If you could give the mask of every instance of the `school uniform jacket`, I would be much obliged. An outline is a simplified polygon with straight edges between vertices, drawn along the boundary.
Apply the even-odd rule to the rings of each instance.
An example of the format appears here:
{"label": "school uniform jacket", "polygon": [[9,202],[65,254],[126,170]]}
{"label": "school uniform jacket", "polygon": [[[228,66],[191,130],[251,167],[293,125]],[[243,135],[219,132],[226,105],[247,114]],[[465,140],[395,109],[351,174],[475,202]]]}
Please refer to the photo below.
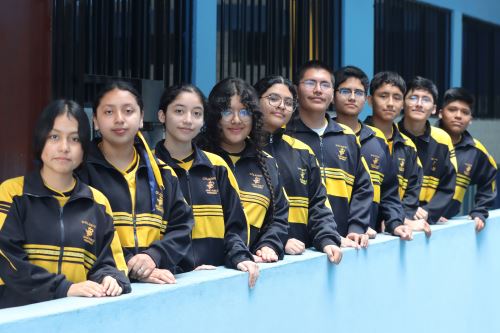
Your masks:
{"label": "school uniform jacket", "polygon": [[238,160],[234,165],[228,153],[222,152],[221,155],[231,168],[237,180],[240,191],[240,196],[250,227],[250,249],[253,254],[262,247],[267,246],[273,249],[278,255],[279,259],[282,259],[284,255],[284,247],[288,238],[288,216],[289,204],[283,189],[282,183],[279,177],[277,164],[273,157],[268,154],[264,153],[266,165],[274,192],[274,197],[272,201],[273,206],[270,208],[271,200],[271,193],[267,185],[263,174],[258,164],[258,158],[256,148],[247,140],[246,147],[240,155]]}
{"label": "school uniform jacket", "polygon": [[453,216],[459,213],[460,207],[467,189],[469,185],[477,185],[474,206],[468,214],[473,218],[478,217],[483,221],[487,219],[489,215],[488,211],[492,206],[497,194],[496,182],[497,166],[495,161],[482,144],[476,139],[472,137],[467,130],[462,135],[462,140],[454,146],[456,155],[458,168],[456,186],[452,203],[450,207],[449,215]]}
{"label": "school uniform jacket", "polygon": [[373,199],[373,188],[368,169],[360,151],[360,146],[357,138],[353,131],[346,126],[338,123],[326,115],[328,123],[323,135],[321,136],[306,126],[297,114],[287,126],[286,133],[302,141],[310,147],[318,159],[321,170],[321,175],[326,186],[328,197],[335,216],[339,232],[343,237],[352,232],[361,234],[366,232],[370,222],[370,212]]}
{"label": "school uniform jacket", "polygon": [[[400,132],[396,124],[392,124],[392,129],[393,133],[391,138],[392,144],[392,148],[391,155],[397,175],[399,186],[399,195],[405,211],[405,217],[412,220],[419,206],[419,197],[423,176],[422,165],[418,157],[416,146],[409,137]],[[365,119],[365,124],[373,126],[373,121],[371,115]]]}
{"label": "school uniform jacket", "polygon": [[115,235],[109,202],[102,193],[78,181],[65,205],[61,207],[53,192],[45,186],[38,170],[26,176],[7,180],[0,187],[0,276],[3,281],[0,285],[0,308],[16,306],[65,297],[72,284],[89,280],[100,283],[106,275],[115,278],[125,293],[131,292],[130,282],[126,276],[127,269],[118,239]]}
{"label": "school uniform jacket", "polygon": [[453,145],[450,136],[443,130],[433,126],[427,121],[425,131],[423,135],[417,137],[408,132],[404,127],[404,117],[398,124],[398,129],[412,140],[417,148],[417,153],[423,167],[423,180],[419,198],[420,206],[428,212],[429,216],[429,223],[433,224],[437,222],[442,215],[447,218],[451,217],[448,213],[448,207],[452,202],[455,188],[457,164]]}
{"label": "school uniform jacket", "polygon": [[239,196],[239,189],[236,179],[226,163],[220,156],[204,151],[194,146],[194,158],[191,168],[187,171],[178,165],[171,157],[161,140],[156,146],[155,153],[158,158],[169,165],[175,172],[179,178],[182,190],[186,199],[193,210],[195,222],[192,234],[193,248],[183,266],[192,269],[203,264],[219,266],[224,265],[230,268],[236,268],[237,264],[243,261],[253,261],[253,257],[247,246],[249,234],[247,220]]}
{"label": "school uniform jacket", "polygon": [[279,175],[286,193],[289,200],[289,213],[288,217],[289,227],[288,239],[293,238],[300,240],[308,247],[313,246],[321,252],[326,245],[341,245],[341,237],[337,230],[337,226],[328,199],[324,185],[321,180],[320,169],[313,152],[308,146],[299,140],[284,134],[284,129],[280,129],[269,136],[268,143],[265,147],[265,151],[275,158],[278,165]]}
{"label": "school uniform jacket", "polygon": [[398,188],[397,174],[384,134],[378,129],[361,123],[361,128],[359,133],[357,133],[361,146],[361,152],[366,161],[369,168],[374,191],[370,225],[375,230],[381,232],[381,221],[385,222],[386,231],[390,233],[394,233],[394,229],[404,223],[405,213],[399,197]]}
{"label": "school uniform jacket", "polygon": [[167,269],[175,273],[181,272],[178,266],[179,262],[191,251],[191,231],[194,223],[191,209],[187,204],[182,194],[177,177],[172,169],[166,165],[158,166],[148,147],[141,138],[136,141],[135,147],[139,156],[139,164],[136,173],[136,192],[135,206],[133,211],[128,184],[122,173],[107,161],[98,147],[99,141],[94,141],[90,148],[89,156],[78,174],[83,181],[103,192],[111,204],[115,226],[127,261],[136,254],[143,253],[148,254],[153,260],[158,268]]}

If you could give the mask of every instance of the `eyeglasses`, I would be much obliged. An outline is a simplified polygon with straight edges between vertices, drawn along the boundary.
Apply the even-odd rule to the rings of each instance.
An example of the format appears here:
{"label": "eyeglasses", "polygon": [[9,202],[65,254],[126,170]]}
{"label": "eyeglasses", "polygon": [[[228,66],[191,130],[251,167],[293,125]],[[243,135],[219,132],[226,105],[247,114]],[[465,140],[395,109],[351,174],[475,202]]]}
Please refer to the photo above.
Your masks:
{"label": "eyeglasses", "polygon": [[304,80],[299,83],[302,83],[306,89],[311,90],[312,90],[319,84],[320,89],[323,90],[327,90],[332,88],[332,84],[330,82],[326,81],[317,82],[316,80],[308,79],[309,80]]}
{"label": "eyeglasses", "polygon": [[412,95],[408,97],[407,103],[410,105],[416,105],[420,101],[422,105],[428,105],[433,104],[433,99],[427,96],[422,96]]}
{"label": "eyeglasses", "polygon": [[241,109],[236,111],[234,111],[231,109],[226,109],[221,111],[221,117],[223,121],[228,122],[232,121],[237,113],[239,119],[243,122],[248,122],[251,120],[252,114],[249,110],[245,109]]}
{"label": "eyeglasses", "polygon": [[294,99],[289,97],[283,97],[277,94],[273,93],[270,94],[266,96],[262,96],[261,98],[265,98],[267,99],[270,106],[275,107],[280,107],[283,102],[286,111],[293,111],[296,107],[296,103]]}
{"label": "eyeglasses", "polygon": [[348,88],[340,88],[336,90],[342,97],[346,98],[350,98],[353,94],[354,92],[354,97],[357,99],[365,98],[366,94],[367,93],[363,90],[359,89],[352,90]]}

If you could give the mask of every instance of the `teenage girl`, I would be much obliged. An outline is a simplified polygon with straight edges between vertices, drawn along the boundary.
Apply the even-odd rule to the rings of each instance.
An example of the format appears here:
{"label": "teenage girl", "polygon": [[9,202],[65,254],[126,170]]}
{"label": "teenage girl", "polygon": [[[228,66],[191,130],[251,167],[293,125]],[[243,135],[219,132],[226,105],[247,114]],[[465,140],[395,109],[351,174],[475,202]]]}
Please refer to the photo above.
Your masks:
{"label": "teenage girl", "polygon": [[191,210],[185,201],[173,170],[167,166],[158,165],[153,155],[139,130],[143,124],[143,103],[138,93],[130,84],[118,81],[108,84],[96,97],[93,110],[94,128],[100,132],[101,138],[96,139],[91,146],[88,159],[80,175],[82,179],[103,192],[109,200],[113,210],[115,226],[117,230],[131,277],[141,281],[157,283],[175,283],[174,273],[180,273],[179,262],[190,252],[193,219]]}
{"label": "teenage girl", "polygon": [[213,89],[209,98],[209,108],[206,119],[207,128],[204,142],[208,150],[218,154],[230,165],[237,179],[240,190],[240,195],[250,226],[250,249],[258,261],[273,262],[284,257],[284,244],[288,237],[288,202],[278,175],[278,168],[275,160],[268,154],[263,152],[264,138],[262,128],[262,115],[260,111],[257,96],[253,87],[241,79],[235,78],[228,78],[218,83]]}
{"label": "teenage girl", "polygon": [[6,180],[0,187],[0,304],[0,308],[23,305],[69,296],[97,297],[118,295],[130,292],[130,283],[126,275],[127,270],[118,239],[115,235],[110,206],[103,194],[73,177],[73,172],[81,163],[87,151],[90,135],[89,123],[85,113],[77,103],[67,100],[56,100],[47,106],[41,115],[35,128],[34,143],[35,156],[41,167],[26,176]]}

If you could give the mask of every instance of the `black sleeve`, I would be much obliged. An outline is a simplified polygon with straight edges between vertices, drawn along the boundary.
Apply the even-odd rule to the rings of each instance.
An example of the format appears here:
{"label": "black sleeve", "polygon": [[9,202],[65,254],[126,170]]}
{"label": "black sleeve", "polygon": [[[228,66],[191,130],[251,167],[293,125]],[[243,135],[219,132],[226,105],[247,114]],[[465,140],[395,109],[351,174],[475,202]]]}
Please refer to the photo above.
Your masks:
{"label": "black sleeve", "polygon": [[129,293],[131,290],[131,285],[127,276],[121,271],[117,267],[111,246],[115,235],[115,232],[112,218],[104,212],[99,222],[99,228],[97,234],[98,239],[97,246],[99,252],[96,256],[97,258],[92,268],[88,273],[87,278],[100,284],[105,277],[108,276],[115,278],[122,289],[122,293]]}
{"label": "black sleeve", "polygon": [[240,200],[237,182],[232,172],[226,166],[217,166],[217,177],[223,209],[225,228],[224,240],[225,256],[225,266],[229,268],[235,268],[241,261],[253,261],[253,257],[247,246],[249,239],[249,226]]}
{"label": "black sleeve", "polygon": [[194,223],[192,211],[183,196],[178,179],[168,167],[164,167],[162,171],[164,175],[164,183],[165,187],[163,197],[164,219],[163,223],[166,223],[165,233],[161,239],[151,244],[149,249],[142,251],[152,257],[158,268],[167,269],[173,273],[177,273],[177,267],[179,263],[191,250],[192,243],[191,240],[191,234]]}
{"label": "black sleeve", "polygon": [[394,229],[403,224],[405,215],[403,207],[399,197],[399,187],[397,177],[397,172],[395,168],[387,146],[385,148],[385,164],[387,167],[387,171],[384,176],[381,186],[381,195],[377,220],[380,221],[385,221],[386,231],[394,235]]}
{"label": "black sleeve", "polygon": [[11,206],[8,212],[0,232],[0,277],[8,287],[30,299],[34,302],[45,301],[58,298],[66,297],[69,289],[73,283],[66,279],[65,275],[50,273],[45,269],[29,262],[27,254],[22,247],[26,242],[25,236],[22,225],[22,220],[19,215],[18,207],[15,201]]}
{"label": "black sleeve", "polygon": [[362,234],[366,232],[370,223],[371,206],[373,201],[373,187],[372,185],[368,167],[364,159],[361,154],[359,147],[358,148],[358,156],[357,167],[351,197],[349,209],[348,233],[355,233]]}
{"label": "black sleeve", "polygon": [[476,179],[472,179],[472,183],[476,183],[477,187],[474,206],[468,214],[473,218],[478,217],[485,222],[489,215],[488,211],[492,206],[497,194],[496,182],[497,168],[496,164],[492,157],[480,152],[478,155],[478,159],[477,163],[478,169],[475,173]]}
{"label": "black sleeve", "polygon": [[419,196],[422,184],[423,176],[423,171],[422,166],[418,157],[416,150],[406,151],[405,166],[405,170],[404,174],[407,181],[407,186],[404,194],[402,200],[401,199],[405,212],[406,218],[413,219],[414,216],[420,204],[419,201]]}
{"label": "black sleeve", "polygon": [[253,253],[264,246],[267,246],[271,248],[277,253],[280,260],[284,258],[284,247],[288,238],[288,228],[289,230],[288,218],[289,204],[285,194],[284,189],[278,175],[278,169],[273,159],[269,159],[274,163],[270,163],[267,164],[272,180],[272,184],[274,191],[274,202],[273,217],[270,216],[271,207],[267,212],[266,216],[258,237],[251,249]]}
{"label": "black sleeve", "polygon": [[316,159],[312,154],[309,158],[310,174],[310,178],[308,182],[309,186],[309,218],[307,226],[309,234],[312,240],[313,246],[319,251],[323,251],[323,248],[327,245],[336,245],[340,246],[341,242],[341,237],[337,230],[337,225],[334,218],[334,215],[331,209],[325,186],[322,181],[320,168]]}

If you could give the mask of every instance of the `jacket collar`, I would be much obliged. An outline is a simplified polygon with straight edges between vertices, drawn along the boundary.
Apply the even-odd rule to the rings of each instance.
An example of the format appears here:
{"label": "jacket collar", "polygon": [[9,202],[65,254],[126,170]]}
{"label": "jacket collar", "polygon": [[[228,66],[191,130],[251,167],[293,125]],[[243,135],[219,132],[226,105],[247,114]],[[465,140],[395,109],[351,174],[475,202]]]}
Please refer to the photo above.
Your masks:
{"label": "jacket collar", "polygon": [[[192,168],[197,167],[207,167],[212,168],[214,167],[208,158],[199,147],[192,143],[194,157],[193,161]],[[171,167],[174,169],[180,168],[175,160],[171,156],[169,152],[164,145],[164,140],[160,140],[156,145],[155,150],[157,152],[157,156],[161,156],[160,158]]]}
{"label": "jacket collar", "polygon": [[[475,143],[473,138],[471,134],[466,130],[462,133],[461,141],[454,145],[456,148],[470,146],[475,146]],[[441,118],[440,120],[439,120],[435,123],[435,127],[436,126],[444,130],[445,130],[442,124]]]}
{"label": "jacket collar", "polygon": [[360,142],[362,143],[375,136],[375,132],[369,127],[365,124],[361,122],[359,122],[361,126],[359,133],[360,134],[356,133],[356,134],[359,138]]}
{"label": "jacket collar", "polygon": [[420,140],[424,141],[428,143],[430,140],[431,129],[430,122],[427,120],[426,122],[424,134],[423,134],[419,136],[415,136],[407,131],[404,126],[404,117],[399,121],[398,126],[398,128],[400,132],[406,135],[410,138],[415,142],[417,139]]}
{"label": "jacket collar", "polygon": [[[25,179],[23,192],[30,195],[42,197],[53,197],[53,192],[48,189],[45,185],[41,176],[39,168],[25,176]],[[71,199],[82,198],[87,198],[92,200],[93,198],[92,194],[88,186],[84,184],[75,176],[76,181],[75,186],[73,190],[71,195]]]}
{"label": "jacket collar", "polygon": [[[295,132],[298,133],[302,132],[313,133],[317,134],[303,122],[298,113],[297,113],[290,122],[287,126],[287,131]],[[324,115],[327,121],[327,126],[325,130],[323,135],[330,133],[339,133],[343,132],[343,128],[333,119],[327,114]]]}

